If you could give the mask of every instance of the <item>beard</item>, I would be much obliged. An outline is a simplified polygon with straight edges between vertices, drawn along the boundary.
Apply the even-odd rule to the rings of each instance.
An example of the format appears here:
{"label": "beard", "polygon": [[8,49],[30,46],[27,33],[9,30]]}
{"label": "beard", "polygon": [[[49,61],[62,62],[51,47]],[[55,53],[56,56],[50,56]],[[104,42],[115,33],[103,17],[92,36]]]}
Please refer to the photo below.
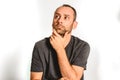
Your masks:
{"label": "beard", "polygon": [[66,32],[68,32],[65,27],[66,26],[60,25],[57,25],[53,26],[53,29],[55,29],[57,33],[63,37],[64,36]]}
{"label": "beard", "polygon": [[72,32],[72,28],[73,24],[72,23],[69,27],[68,25],[68,30],[67,28],[66,30],[67,26],[65,26],[61,24],[54,24],[53,22],[52,27],[53,25],[53,29],[55,29],[57,33],[63,37],[64,37],[64,36],[67,31],[68,34]]}

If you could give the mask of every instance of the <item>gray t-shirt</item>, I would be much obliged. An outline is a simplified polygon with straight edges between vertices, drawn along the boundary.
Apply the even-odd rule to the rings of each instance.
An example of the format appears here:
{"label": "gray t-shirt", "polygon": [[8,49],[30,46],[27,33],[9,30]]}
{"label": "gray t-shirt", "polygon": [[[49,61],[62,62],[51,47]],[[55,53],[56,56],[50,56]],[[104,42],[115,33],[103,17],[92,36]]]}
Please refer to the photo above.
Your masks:
{"label": "gray t-shirt", "polygon": [[[57,80],[62,77],[60,71],[58,64],[56,52],[55,51],[52,47],[49,41],[49,38],[46,38],[42,40],[37,42],[34,47],[33,52],[31,66],[31,72],[43,72],[43,75],[42,80]],[[76,37],[72,36],[70,41],[68,45],[65,47],[67,48],[65,48],[68,59],[71,65],[76,65],[82,67],[86,70],[87,59],[88,59],[90,48],[88,43]],[[83,76],[82,79],[80,80],[83,80]]]}

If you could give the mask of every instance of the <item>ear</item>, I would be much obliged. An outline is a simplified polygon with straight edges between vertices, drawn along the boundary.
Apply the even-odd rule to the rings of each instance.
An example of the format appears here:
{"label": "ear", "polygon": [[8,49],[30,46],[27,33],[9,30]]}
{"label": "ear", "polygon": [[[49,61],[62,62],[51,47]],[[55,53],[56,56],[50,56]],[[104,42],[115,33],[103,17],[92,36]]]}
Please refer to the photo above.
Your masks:
{"label": "ear", "polygon": [[74,30],[77,26],[78,22],[76,21],[75,20],[73,24],[73,28]]}

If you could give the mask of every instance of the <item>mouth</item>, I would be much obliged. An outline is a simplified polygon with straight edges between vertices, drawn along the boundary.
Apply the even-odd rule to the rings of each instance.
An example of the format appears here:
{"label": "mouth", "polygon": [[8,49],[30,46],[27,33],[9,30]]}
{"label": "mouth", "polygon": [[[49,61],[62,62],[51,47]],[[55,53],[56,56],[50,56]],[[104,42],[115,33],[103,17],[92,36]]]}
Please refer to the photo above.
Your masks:
{"label": "mouth", "polygon": [[61,25],[57,25],[53,27],[55,28],[53,29],[58,30],[62,30],[64,27]]}
{"label": "mouth", "polygon": [[64,29],[66,27],[60,24],[59,24],[54,26],[58,29]]}
{"label": "mouth", "polygon": [[59,29],[65,27],[61,25],[56,25],[56,29],[57,27]]}

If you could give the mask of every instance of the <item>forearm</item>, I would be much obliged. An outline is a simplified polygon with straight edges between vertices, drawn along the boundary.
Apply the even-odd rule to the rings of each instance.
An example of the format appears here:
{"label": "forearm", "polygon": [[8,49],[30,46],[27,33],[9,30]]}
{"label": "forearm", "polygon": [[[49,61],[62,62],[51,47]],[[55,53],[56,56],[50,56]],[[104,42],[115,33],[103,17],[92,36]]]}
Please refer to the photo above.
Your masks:
{"label": "forearm", "polygon": [[64,36],[65,37],[61,37],[54,29],[53,32],[53,33],[50,39],[50,42],[52,46],[55,50],[57,55],[58,62],[61,74],[62,74],[62,78],[60,79],[65,80],[80,80],[83,70],[83,68],[79,67],[80,66],[70,65],[70,64],[66,54],[65,48],[68,44],[70,42],[71,36],[71,35],[66,32]]}
{"label": "forearm", "polygon": [[72,67],[69,62],[66,54],[65,49],[61,49],[56,51],[57,52],[58,62],[62,76],[63,78],[67,78],[64,80],[77,80],[76,77],[77,79],[77,75],[75,71]]}
{"label": "forearm", "polygon": [[30,80],[42,80],[42,78],[43,72],[31,72]]}

